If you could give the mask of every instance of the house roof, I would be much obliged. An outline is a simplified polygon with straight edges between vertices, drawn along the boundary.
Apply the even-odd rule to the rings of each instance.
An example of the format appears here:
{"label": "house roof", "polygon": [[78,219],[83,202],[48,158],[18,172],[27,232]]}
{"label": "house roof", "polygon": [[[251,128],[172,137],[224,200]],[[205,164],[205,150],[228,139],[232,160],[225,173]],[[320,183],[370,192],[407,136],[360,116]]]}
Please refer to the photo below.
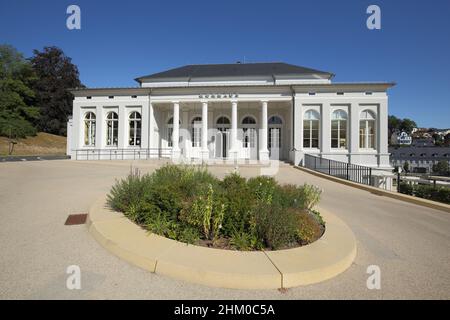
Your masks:
{"label": "house roof", "polygon": [[156,81],[166,79],[184,79],[207,78],[230,77],[240,77],[263,76],[271,77],[284,76],[288,77],[297,76],[317,76],[329,79],[333,77],[333,73],[313,69],[280,62],[276,62],[274,63],[245,63],[223,64],[209,64],[187,65],[169,70],[140,77],[135,79],[137,82],[150,81]]}
{"label": "house roof", "polygon": [[450,147],[441,147],[427,146],[423,147],[415,146],[410,146],[408,147],[389,147],[389,151],[391,160],[397,160],[420,161],[431,161],[445,160],[450,161]]}

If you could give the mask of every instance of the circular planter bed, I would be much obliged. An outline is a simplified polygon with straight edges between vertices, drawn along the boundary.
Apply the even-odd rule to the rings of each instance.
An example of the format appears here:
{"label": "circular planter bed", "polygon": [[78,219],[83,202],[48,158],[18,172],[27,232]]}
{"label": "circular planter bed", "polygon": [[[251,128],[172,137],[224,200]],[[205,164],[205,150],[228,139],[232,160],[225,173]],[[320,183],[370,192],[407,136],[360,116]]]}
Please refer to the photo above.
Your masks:
{"label": "circular planter bed", "polygon": [[137,169],[131,171],[126,178],[116,182],[107,198],[107,202],[110,208],[121,213],[129,219],[151,233],[182,242],[212,248],[247,251],[267,251],[294,248],[312,243],[324,235],[325,223],[318,211],[314,209],[319,202],[321,191],[316,187],[306,184],[302,186],[290,185],[279,185],[273,178],[261,176],[247,180],[236,173],[231,174],[220,180],[212,175],[203,167],[166,165],[151,174],[141,175]]}

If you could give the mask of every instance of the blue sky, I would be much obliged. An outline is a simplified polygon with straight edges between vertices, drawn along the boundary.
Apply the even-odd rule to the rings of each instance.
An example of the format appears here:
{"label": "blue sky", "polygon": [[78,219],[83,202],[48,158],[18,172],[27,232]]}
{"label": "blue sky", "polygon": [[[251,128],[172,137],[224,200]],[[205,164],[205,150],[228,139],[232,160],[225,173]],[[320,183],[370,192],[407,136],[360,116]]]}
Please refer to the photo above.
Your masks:
{"label": "blue sky", "polygon": [[[414,119],[421,126],[450,128],[450,0],[422,1],[373,1],[357,0],[335,1],[330,0],[262,1],[209,0],[157,1],[100,1],[60,0],[48,1],[0,0],[0,43],[12,44],[29,58],[34,50],[53,45],[62,48],[78,67],[82,82],[89,87],[136,86],[135,77],[187,64],[202,63],[233,63],[239,60],[249,62],[281,61],[336,73],[335,81],[395,81],[398,85],[390,90],[390,114]],[[367,30],[366,25],[366,9],[372,3],[381,7],[382,30]],[[75,3],[81,7],[81,30],[67,30],[66,25],[66,7]]]}

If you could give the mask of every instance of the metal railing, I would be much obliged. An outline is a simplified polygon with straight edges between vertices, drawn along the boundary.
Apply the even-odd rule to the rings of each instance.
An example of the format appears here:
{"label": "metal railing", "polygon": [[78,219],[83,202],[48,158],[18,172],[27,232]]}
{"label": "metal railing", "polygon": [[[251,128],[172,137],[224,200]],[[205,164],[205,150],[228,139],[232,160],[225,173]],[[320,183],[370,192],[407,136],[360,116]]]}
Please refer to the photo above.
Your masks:
{"label": "metal railing", "polygon": [[322,158],[314,155],[305,154],[303,164],[304,167],[329,175],[347,180],[358,183],[367,185],[371,185],[372,177],[372,168],[354,164]]}
{"label": "metal railing", "polygon": [[166,157],[170,157],[172,153],[172,148],[158,148],[136,149],[127,149],[112,148],[108,149],[75,149],[75,159],[78,160],[143,160]]}

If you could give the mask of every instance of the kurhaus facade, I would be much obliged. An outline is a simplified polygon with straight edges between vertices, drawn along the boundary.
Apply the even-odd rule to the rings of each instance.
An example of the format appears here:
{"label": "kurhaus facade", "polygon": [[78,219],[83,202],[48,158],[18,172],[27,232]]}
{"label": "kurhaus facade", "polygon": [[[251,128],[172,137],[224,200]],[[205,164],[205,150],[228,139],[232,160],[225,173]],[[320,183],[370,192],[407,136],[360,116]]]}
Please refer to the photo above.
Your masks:
{"label": "kurhaus facade", "polygon": [[271,159],[285,160],[298,164],[302,162],[305,154],[319,155],[325,158],[380,168],[389,168],[388,139],[387,133],[388,103],[387,90],[393,83],[332,83],[333,74],[283,63],[260,63],[238,64],[190,65],[138,78],[139,88],[114,88],[74,89],[73,115],[68,124],[68,153],[72,159],[145,159],[163,157],[195,159],[246,159],[264,161]]}

